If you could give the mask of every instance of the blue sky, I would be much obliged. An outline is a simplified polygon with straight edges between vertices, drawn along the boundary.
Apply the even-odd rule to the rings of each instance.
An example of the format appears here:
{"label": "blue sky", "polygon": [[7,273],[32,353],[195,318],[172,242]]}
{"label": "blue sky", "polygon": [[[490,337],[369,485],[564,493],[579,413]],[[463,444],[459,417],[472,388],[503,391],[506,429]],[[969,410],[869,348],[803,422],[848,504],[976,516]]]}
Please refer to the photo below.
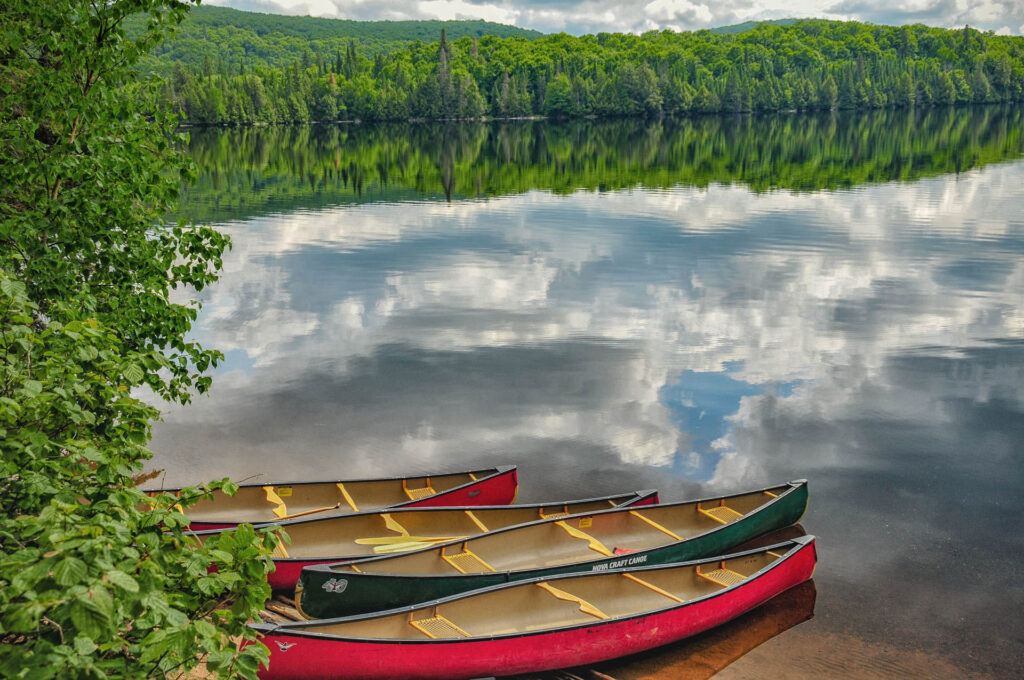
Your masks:
{"label": "blue sky", "polygon": [[484,19],[543,31],[582,34],[603,31],[691,30],[733,24],[751,20],[790,17],[812,17],[855,20],[887,24],[919,23],[945,27],[971,26],[1004,34],[1024,35],[1024,0],[732,0],[726,3],[707,0],[475,0],[422,0],[391,2],[376,0],[207,0],[207,4],[228,6],[253,11],[364,20],[439,19]]}

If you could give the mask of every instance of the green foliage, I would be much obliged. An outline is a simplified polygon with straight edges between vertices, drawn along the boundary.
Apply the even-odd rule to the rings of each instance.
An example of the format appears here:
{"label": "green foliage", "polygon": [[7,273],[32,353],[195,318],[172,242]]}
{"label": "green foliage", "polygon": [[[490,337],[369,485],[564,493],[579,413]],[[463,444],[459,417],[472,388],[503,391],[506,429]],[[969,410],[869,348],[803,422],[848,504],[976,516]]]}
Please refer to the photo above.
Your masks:
{"label": "green foliage", "polygon": [[233,490],[227,479],[174,496],[168,493],[149,498],[134,486],[131,476],[150,455],[144,447],[156,409],[129,395],[141,382],[145,353],[129,351],[115,332],[94,320],[38,323],[38,309],[28,299],[24,283],[0,276],[0,436],[3,440],[0,475],[0,665],[10,678],[154,678],[182,676],[204,658],[210,670],[251,678],[268,653],[260,644],[239,649],[236,641],[248,635],[245,622],[269,597],[264,556],[278,540],[269,530],[255,531],[248,526],[201,544],[182,529],[186,519],[179,511],[214,489]]}
{"label": "green foliage", "polygon": [[[743,32],[652,32],[642,35],[610,34],[576,37],[558,33],[529,40],[519,36],[446,39],[444,43],[409,43],[380,60],[380,49],[347,44],[344,59],[293,57],[287,65],[270,66],[271,60],[251,61],[245,69],[220,60],[198,68],[177,66],[166,92],[192,124],[243,124],[269,122],[472,118],[484,114],[503,117],[550,115],[555,117],[626,116],[726,112],[889,108],[1024,100],[1024,38],[927,27],[922,25],[896,27],[837,21],[804,20],[785,22],[762,22]],[[208,49],[198,42],[187,53]],[[335,99],[334,116],[325,99]],[[309,117],[298,116],[302,102]]]}
{"label": "green foliage", "polygon": [[[478,20],[425,21],[358,21],[256,13],[215,6],[205,6],[194,9],[178,28],[175,39],[161,44],[139,62],[143,72],[170,73],[174,63],[186,64],[192,68],[215,71],[263,68],[280,68],[304,60],[334,62],[337,56],[345,52],[350,41],[358,43],[360,51],[372,57],[397,51],[416,41],[429,42],[436,39],[441,30],[446,30],[449,37],[516,36],[527,38],[540,37],[540,32]],[[133,17],[126,23],[129,35],[138,35],[145,27],[145,17]]]}
{"label": "green foliage", "polygon": [[[201,545],[183,531],[182,509],[215,488],[234,489],[226,480],[171,496],[146,497],[132,481],[150,455],[145,446],[158,411],[132,393],[145,388],[165,399],[184,402],[210,384],[201,374],[221,356],[185,339],[197,307],[171,301],[172,290],[183,286],[198,289],[214,281],[227,240],[213,229],[163,221],[189,171],[177,149],[176,121],[157,104],[156,89],[138,81],[131,67],[186,12],[188,4],[174,0],[118,0],[91,6],[70,0],[8,0],[0,9],[0,227],[0,660],[6,678],[161,677],[181,675],[204,660],[211,672],[252,678],[268,652],[259,644],[241,645],[250,635],[244,625],[268,596],[265,555],[278,541],[274,534],[249,528]],[[126,16],[146,12],[146,31],[130,41],[122,28]]]}

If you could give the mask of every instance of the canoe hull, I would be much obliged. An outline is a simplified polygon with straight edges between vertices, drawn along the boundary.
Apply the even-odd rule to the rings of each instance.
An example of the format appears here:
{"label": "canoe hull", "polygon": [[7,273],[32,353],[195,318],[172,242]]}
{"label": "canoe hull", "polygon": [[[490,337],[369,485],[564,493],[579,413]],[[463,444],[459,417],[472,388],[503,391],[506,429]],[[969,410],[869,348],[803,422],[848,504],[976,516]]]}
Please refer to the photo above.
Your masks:
{"label": "canoe hull", "polygon": [[[388,508],[446,507],[468,506],[508,505],[514,502],[518,491],[518,476],[516,467],[498,468],[496,473],[472,482],[416,500],[410,500],[386,506]],[[259,521],[237,521],[223,522],[195,519],[191,519],[189,526],[190,531],[198,531],[234,528],[243,523],[259,525],[273,524],[273,520]],[[331,513],[339,510],[330,509]]]}
{"label": "canoe hull", "polygon": [[321,567],[302,571],[299,579],[296,600],[304,616],[313,619],[341,617],[407,606],[509,582],[564,574],[677,563],[725,553],[736,546],[766,533],[793,525],[803,516],[807,506],[808,493],[806,482],[792,489],[769,506],[738,521],[694,538],[643,551],[553,567],[439,576],[338,572]]}
{"label": "canoe hull", "polygon": [[543,671],[599,662],[651,649],[701,633],[735,618],[812,577],[816,561],[815,545],[810,542],[782,563],[758,577],[720,594],[676,607],[630,618],[552,631],[479,640],[379,641],[299,635],[271,632],[260,640],[271,649],[271,665],[258,674],[264,680],[326,680],[343,677],[349,680],[383,680],[387,678],[405,678],[412,680],[458,679]]}
{"label": "canoe hull", "polygon": [[[271,558],[275,565],[275,571],[268,574],[268,582],[273,590],[294,590],[303,568],[321,564],[335,564],[342,562],[364,559],[366,554],[328,556],[303,558]],[[631,497],[625,494],[619,497],[604,497],[617,502],[623,499],[619,506],[637,508],[655,505],[659,502],[658,492],[651,490],[637,491]],[[492,509],[531,508],[557,507],[559,503],[546,503],[521,506],[471,506],[474,513],[487,519],[485,513]],[[402,508],[388,511],[389,516],[400,521],[411,512],[419,512],[414,508]],[[571,506],[589,502],[585,499],[578,501],[568,501],[565,506],[570,513],[577,512]],[[471,509],[469,508],[445,508],[424,511],[433,514],[450,510]],[[304,523],[326,524],[332,522],[331,518],[312,520]],[[281,527],[288,531],[290,524],[284,522]],[[348,515],[347,518],[353,518],[358,515]],[[604,499],[600,498],[592,500],[599,501]]]}

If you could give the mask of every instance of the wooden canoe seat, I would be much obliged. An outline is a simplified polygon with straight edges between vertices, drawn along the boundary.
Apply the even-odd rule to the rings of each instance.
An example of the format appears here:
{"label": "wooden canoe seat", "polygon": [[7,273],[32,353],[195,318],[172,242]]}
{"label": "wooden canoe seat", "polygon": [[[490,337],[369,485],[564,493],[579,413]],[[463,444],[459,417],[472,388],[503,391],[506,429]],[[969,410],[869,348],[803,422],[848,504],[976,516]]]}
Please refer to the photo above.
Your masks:
{"label": "wooden canoe seat", "polygon": [[407,480],[403,480],[403,489],[410,500],[417,500],[436,494],[436,491],[430,486],[430,479],[428,476],[425,481],[425,487],[412,488],[408,487]]}
{"label": "wooden canoe seat", "polygon": [[743,514],[725,505],[725,500],[722,499],[719,505],[711,508],[705,508],[701,507],[701,503],[697,503],[697,511],[701,514],[710,518],[721,524],[727,524],[744,516]]}
{"label": "wooden canoe seat", "polygon": [[565,601],[573,602],[579,605],[580,611],[599,619],[607,619],[610,617],[593,605],[579,597],[567,592],[554,587],[546,582],[542,582],[534,584],[548,592],[558,599]]}
{"label": "wooden canoe seat", "polygon": [[409,624],[432,639],[445,638],[461,638],[470,637],[469,633],[442,615],[437,612],[437,607],[433,611],[434,616],[420,619],[413,619],[413,612],[409,616]]}
{"label": "wooden canoe seat", "polygon": [[732,570],[725,567],[724,563],[720,563],[719,568],[706,572],[702,572],[700,566],[697,566],[696,571],[698,576],[718,585],[725,587],[729,587],[738,583],[747,578],[738,572]]}
{"label": "wooden canoe seat", "polygon": [[567,516],[570,514],[567,507],[563,506],[562,510],[545,514],[543,507],[538,510],[539,517],[542,519],[547,519]]}
{"label": "wooden canoe seat", "polygon": [[451,554],[446,554],[443,548],[441,557],[461,573],[478,573],[482,571],[486,571],[495,572],[496,570],[469,549],[464,541],[462,545],[462,552]]}

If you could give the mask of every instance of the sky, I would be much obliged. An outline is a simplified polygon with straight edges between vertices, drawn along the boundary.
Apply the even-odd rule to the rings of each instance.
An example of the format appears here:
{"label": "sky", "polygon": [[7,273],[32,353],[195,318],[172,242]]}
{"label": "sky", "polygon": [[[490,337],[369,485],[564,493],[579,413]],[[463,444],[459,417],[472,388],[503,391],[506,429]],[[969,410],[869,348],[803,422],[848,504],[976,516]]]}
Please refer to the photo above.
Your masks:
{"label": "sky", "polygon": [[227,6],[252,11],[360,20],[451,19],[481,19],[533,29],[547,33],[564,32],[577,35],[600,32],[642,32],[650,30],[694,30],[764,19],[806,17],[861,21],[893,25],[916,23],[944,27],[961,27],[966,24],[981,30],[1017,35],[1024,35],[1024,0],[733,0],[729,2],[690,0],[483,0],[410,0],[395,2],[376,0],[207,0],[207,4]]}

